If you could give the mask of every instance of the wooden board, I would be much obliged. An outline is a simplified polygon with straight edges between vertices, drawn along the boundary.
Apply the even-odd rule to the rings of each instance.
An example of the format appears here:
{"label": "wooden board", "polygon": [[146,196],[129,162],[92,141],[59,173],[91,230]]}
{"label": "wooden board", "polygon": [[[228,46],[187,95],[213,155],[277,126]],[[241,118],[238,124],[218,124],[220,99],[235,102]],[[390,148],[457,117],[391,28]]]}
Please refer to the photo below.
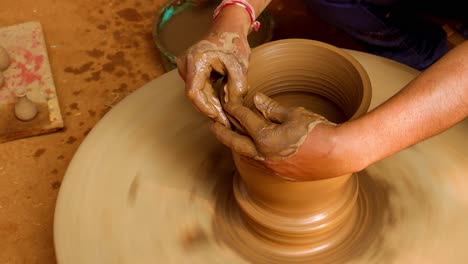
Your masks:
{"label": "wooden board", "polygon": [[[42,27],[39,22],[28,22],[26,23],[0,28],[0,45],[6,49],[11,59],[11,64],[7,70],[3,73],[5,77],[5,85],[0,88],[0,143],[11,140],[52,132],[64,127],[63,126],[63,121],[57,97],[44,38]],[[38,107],[39,112],[34,120],[27,122],[21,121],[15,118],[13,110],[17,98],[16,94],[24,92]]]}

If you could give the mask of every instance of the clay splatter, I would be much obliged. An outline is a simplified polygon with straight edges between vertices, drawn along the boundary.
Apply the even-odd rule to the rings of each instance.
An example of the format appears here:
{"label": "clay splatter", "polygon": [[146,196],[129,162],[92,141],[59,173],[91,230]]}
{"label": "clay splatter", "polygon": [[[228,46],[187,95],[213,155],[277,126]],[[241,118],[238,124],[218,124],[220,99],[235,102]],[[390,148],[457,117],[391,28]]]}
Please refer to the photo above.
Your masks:
{"label": "clay splatter", "polygon": [[42,148],[39,149],[38,148],[34,154],[34,157],[37,158],[43,155],[46,151],[46,149]]}
{"label": "clay splatter", "polygon": [[55,181],[51,183],[52,190],[53,189],[59,189],[61,185],[61,182],[59,181]]}
{"label": "clay splatter", "polygon": [[149,75],[145,73],[146,74],[141,75],[141,79],[146,82],[149,82],[151,79]]}
{"label": "clay splatter", "polygon": [[102,66],[102,70],[106,72],[113,72],[116,68],[117,67],[123,67],[127,69],[131,68],[130,67],[130,61],[127,60],[124,53],[120,51],[112,55],[107,55],[106,58],[110,61]]}
{"label": "clay splatter", "polygon": [[57,158],[57,160],[62,160],[66,157],[63,155],[59,155]]}
{"label": "clay splatter", "polygon": [[55,169],[50,172],[53,174],[58,174],[58,170],[56,169]]}
{"label": "clay splatter", "polygon": [[115,76],[117,77],[121,77],[125,75],[126,73],[126,72],[122,70],[118,70],[120,71],[115,72]]}
{"label": "clay splatter", "polygon": [[96,72],[92,72],[90,77],[89,77],[84,80],[90,82],[92,81],[96,81],[100,80],[101,76],[101,71],[94,71]]}
{"label": "clay splatter", "polygon": [[74,144],[72,143],[76,142],[77,138],[73,136],[71,136],[67,139],[66,143],[69,144]]}
{"label": "clay splatter", "polygon": [[95,49],[85,52],[90,56],[94,58],[99,58],[103,56],[104,56],[104,52],[101,50],[98,49]]}
{"label": "clay splatter", "polygon": [[113,34],[113,38],[117,41],[121,41],[123,39],[122,34],[120,31],[114,31]]}
{"label": "clay splatter", "polygon": [[121,17],[123,19],[130,22],[135,22],[142,21],[143,19],[142,15],[135,9],[131,8],[126,8],[117,12],[117,15]]}
{"label": "clay splatter", "polygon": [[153,38],[153,37],[152,33],[148,32],[150,33],[146,32],[142,32],[141,34],[140,32],[141,37],[148,42],[152,42]]}
{"label": "clay splatter", "polygon": [[107,72],[111,72],[114,71],[115,67],[112,63],[107,63],[103,65],[102,70]]}
{"label": "clay splatter", "polygon": [[79,108],[77,103],[73,103],[69,105],[70,109],[73,110],[77,110],[78,112]]}
{"label": "clay splatter", "polygon": [[96,116],[96,111],[92,110],[88,110],[89,115],[92,117]]}
{"label": "clay splatter", "polygon": [[118,89],[113,90],[114,92],[118,92],[123,93],[127,92],[128,85],[125,83],[121,83]]}
{"label": "clay splatter", "polygon": [[89,128],[83,132],[83,136],[85,136],[85,137],[90,133],[91,129],[92,128]]}
{"label": "clay splatter", "polygon": [[86,63],[77,68],[71,67],[66,67],[64,71],[68,73],[71,73],[76,75],[81,74],[90,70],[92,65],[94,64],[93,62],[90,62]]}

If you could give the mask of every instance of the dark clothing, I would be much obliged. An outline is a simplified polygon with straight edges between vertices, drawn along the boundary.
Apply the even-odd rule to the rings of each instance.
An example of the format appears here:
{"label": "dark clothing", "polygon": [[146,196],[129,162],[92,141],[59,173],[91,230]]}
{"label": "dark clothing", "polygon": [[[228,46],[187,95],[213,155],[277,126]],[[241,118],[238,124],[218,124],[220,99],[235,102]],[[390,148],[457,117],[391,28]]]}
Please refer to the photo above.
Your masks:
{"label": "dark clothing", "polygon": [[445,31],[438,25],[422,17],[427,14],[443,17],[455,18],[466,21],[468,11],[460,6],[463,1],[455,1],[452,5],[451,0],[445,1],[391,0],[307,0],[308,4],[316,14],[326,21],[350,34],[367,48],[369,52],[395,60],[421,70],[426,69],[448,51]]}

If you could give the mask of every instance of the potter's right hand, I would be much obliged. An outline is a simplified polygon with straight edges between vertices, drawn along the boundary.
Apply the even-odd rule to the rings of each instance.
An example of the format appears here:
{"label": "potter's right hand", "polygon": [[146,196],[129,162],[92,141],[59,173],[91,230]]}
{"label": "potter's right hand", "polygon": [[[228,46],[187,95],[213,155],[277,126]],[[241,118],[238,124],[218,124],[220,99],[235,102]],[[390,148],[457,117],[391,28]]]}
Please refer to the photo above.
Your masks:
{"label": "potter's right hand", "polygon": [[240,124],[242,130],[246,131],[247,134],[243,135],[235,131],[231,131],[215,123],[212,127],[214,133],[220,141],[237,152],[245,156],[259,160],[284,160],[294,155],[298,150],[305,140],[308,134],[319,124],[332,124],[323,117],[307,110],[301,107],[285,107],[260,92],[254,95],[254,105],[261,115],[244,106],[240,105],[225,104],[225,108],[229,115],[237,120]]}
{"label": "potter's right hand", "polygon": [[218,139],[224,144],[241,155],[257,160],[277,175],[292,180],[314,180],[334,177],[357,171],[360,164],[354,163],[359,161],[349,157],[342,149],[343,144],[338,144],[338,126],[328,121],[323,117],[300,107],[285,107],[265,95],[259,93],[254,96],[254,104],[257,112],[243,106],[234,106],[227,104],[225,108],[229,115],[237,120],[246,134],[241,134],[226,128],[218,123],[212,124],[212,129]]}
{"label": "potter's right hand", "polygon": [[247,39],[247,34],[248,30],[245,30],[245,25],[239,27],[223,25],[215,22],[208,36],[188,49],[185,54],[178,58],[177,62],[179,73],[184,80],[186,85],[186,94],[196,108],[202,113],[227,127],[231,126],[221,106],[219,96],[219,91],[215,91],[213,87],[213,74],[222,75],[226,77],[227,81],[224,87],[225,93],[225,101],[235,105],[240,105],[247,90],[246,75],[250,53],[250,48]]}

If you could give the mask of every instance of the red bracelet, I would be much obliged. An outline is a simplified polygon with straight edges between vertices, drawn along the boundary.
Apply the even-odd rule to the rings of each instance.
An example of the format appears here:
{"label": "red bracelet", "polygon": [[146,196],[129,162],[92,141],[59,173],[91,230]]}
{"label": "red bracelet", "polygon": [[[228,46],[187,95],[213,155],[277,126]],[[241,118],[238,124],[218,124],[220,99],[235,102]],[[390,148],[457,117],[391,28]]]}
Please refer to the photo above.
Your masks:
{"label": "red bracelet", "polygon": [[255,12],[253,8],[247,1],[243,0],[223,0],[221,4],[215,9],[213,17],[214,21],[218,16],[219,14],[222,9],[228,6],[235,5],[237,5],[244,8],[247,12],[248,13],[251,20],[251,29],[253,29],[258,32],[261,23],[255,20],[256,17]]}

